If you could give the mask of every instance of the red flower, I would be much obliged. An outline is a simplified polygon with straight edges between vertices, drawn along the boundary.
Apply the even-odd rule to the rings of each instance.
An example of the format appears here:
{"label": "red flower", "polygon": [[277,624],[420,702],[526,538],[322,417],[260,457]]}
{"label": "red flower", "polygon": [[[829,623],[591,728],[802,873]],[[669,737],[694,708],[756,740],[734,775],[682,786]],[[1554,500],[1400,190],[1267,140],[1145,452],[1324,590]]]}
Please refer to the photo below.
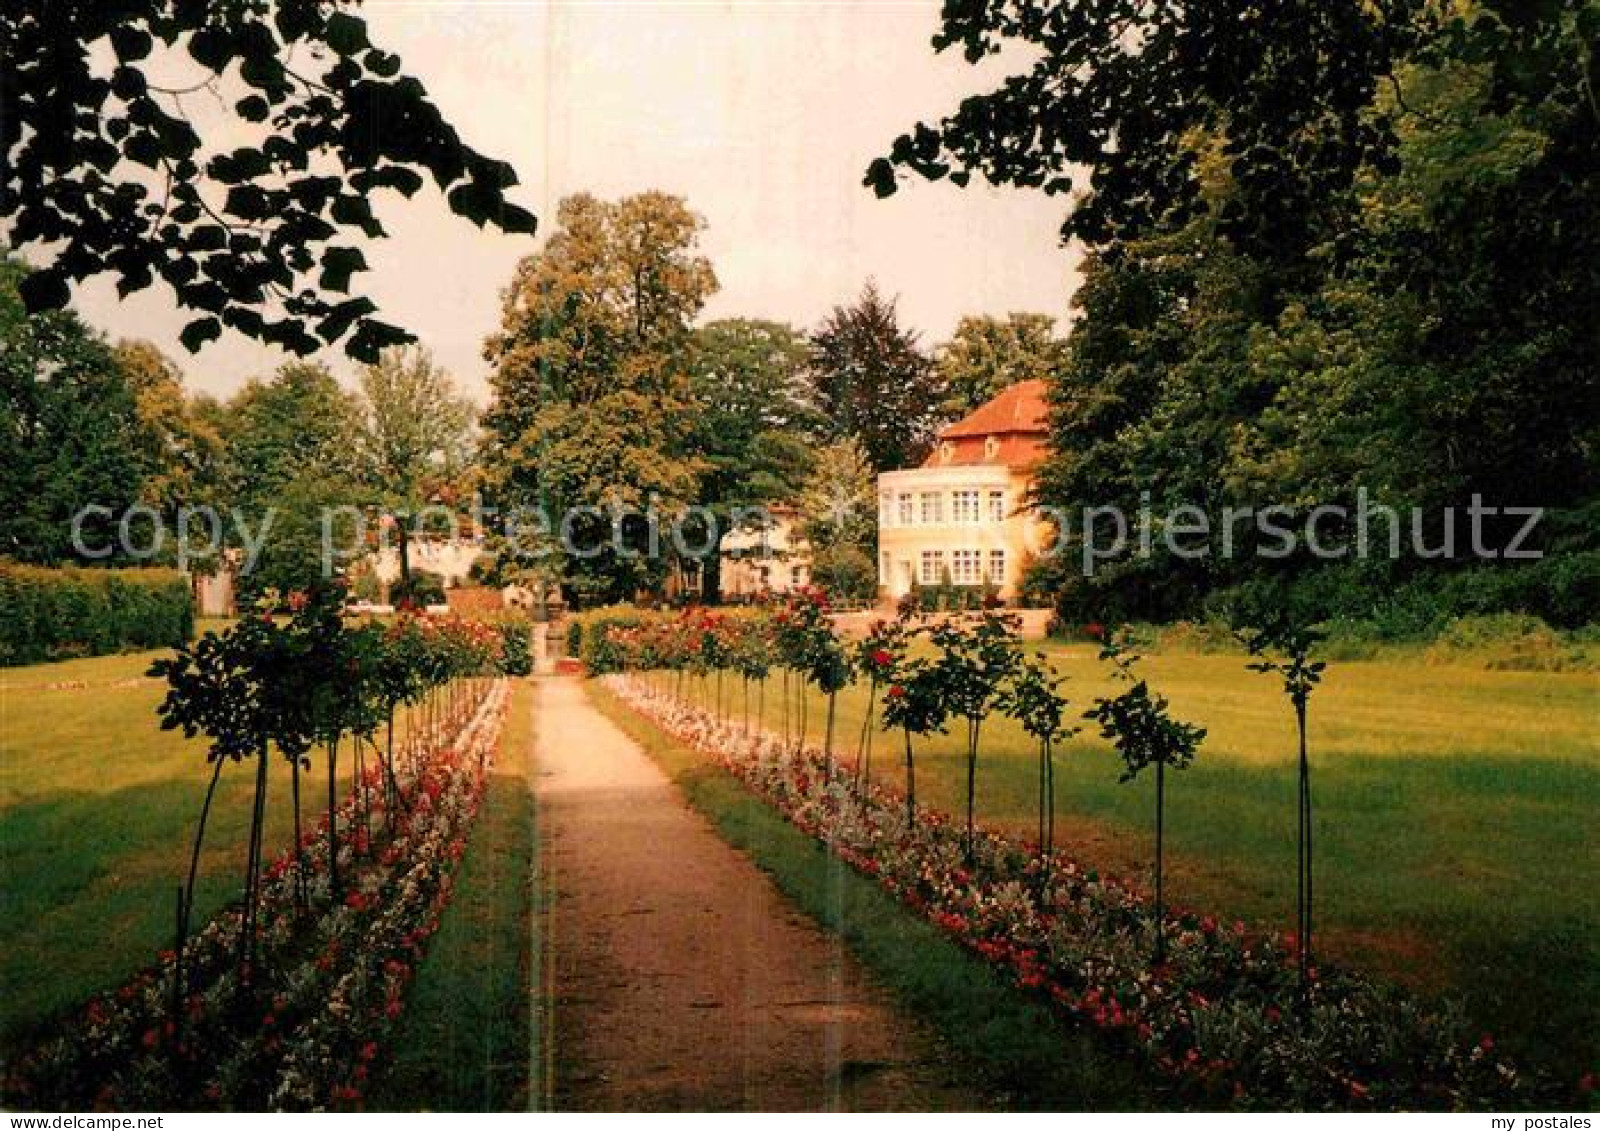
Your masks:
{"label": "red flower", "polygon": [[306,592],[297,590],[289,594],[287,598],[288,607],[293,611],[297,612],[301,611],[307,606],[308,600],[308,596]]}
{"label": "red flower", "polygon": [[1493,1050],[1496,1044],[1493,1039],[1489,1034],[1484,1034],[1480,1040],[1478,1047],[1484,1052],[1487,1053]]}
{"label": "red flower", "polygon": [[1578,1092],[1587,1095],[1595,1090],[1596,1083],[1594,1072],[1589,1072],[1580,1077],[1577,1083]]}
{"label": "red flower", "polygon": [[1086,636],[1092,639],[1102,639],[1105,635],[1105,629],[1103,625],[1097,622],[1090,622],[1084,626],[1083,631]]}
{"label": "red flower", "polygon": [[900,699],[904,697],[906,693],[904,688],[899,685],[892,685],[888,690],[887,694],[890,699]]}
{"label": "red flower", "polygon": [[872,653],[871,659],[874,664],[880,667],[885,667],[889,666],[893,658],[889,652],[883,649],[878,649]]}
{"label": "red flower", "polygon": [[1366,1098],[1368,1091],[1366,1087],[1356,1081],[1352,1080],[1348,1084],[1349,1093],[1353,1099],[1362,1099]]}

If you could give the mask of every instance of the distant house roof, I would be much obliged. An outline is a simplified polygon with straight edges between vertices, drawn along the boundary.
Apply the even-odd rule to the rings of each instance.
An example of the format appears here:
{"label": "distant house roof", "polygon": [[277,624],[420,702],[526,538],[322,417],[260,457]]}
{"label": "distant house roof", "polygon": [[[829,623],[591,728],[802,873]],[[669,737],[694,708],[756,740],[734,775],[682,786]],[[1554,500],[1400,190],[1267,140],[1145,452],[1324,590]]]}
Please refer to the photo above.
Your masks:
{"label": "distant house roof", "polygon": [[962,419],[941,431],[936,448],[924,463],[925,467],[980,464],[998,464],[1015,467],[1031,466],[1045,456],[1049,411],[1046,381],[1030,380],[1012,385]]}

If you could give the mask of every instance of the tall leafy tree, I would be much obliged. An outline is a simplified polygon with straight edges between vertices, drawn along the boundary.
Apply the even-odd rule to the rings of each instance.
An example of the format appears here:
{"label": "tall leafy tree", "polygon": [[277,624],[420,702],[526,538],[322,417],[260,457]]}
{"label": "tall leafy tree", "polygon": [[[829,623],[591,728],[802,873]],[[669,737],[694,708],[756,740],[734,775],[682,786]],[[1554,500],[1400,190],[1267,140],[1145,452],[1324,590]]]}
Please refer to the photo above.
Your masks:
{"label": "tall leafy tree", "polygon": [[269,506],[291,481],[305,476],[346,476],[353,467],[358,424],[358,406],[354,397],[338,383],[328,368],[320,363],[292,362],[283,365],[269,380],[250,380],[228,404],[226,429],[232,493],[246,506]]}
{"label": "tall leafy tree", "polygon": [[1028,380],[1049,380],[1064,364],[1065,342],[1054,334],[1055,319],[1047,314],[1013,313],[1003,318],[987,315],[962,317],[949,341],[938,347],[933,359],[948,393],[947,415],[958,418],[984,404],[1009,385]]}
{"label": "tall leafy tree", "polygon": [[710,512],[714,541],[702,568],[703,596],[710,602],[720,597],[720,545],[733,529],[741,508],[759,509],[794,500],[814,461],[807,437],[817,428],[818,417],[806,400],[805,369],[810,351],[806,338],[788,325],[761,320],[731,319],[708,323],[694,332],[692,385],[693,429],[688,446],[704,463],[695,501]]}
{"label": "tall leafy tree", "polygon": [[[1076,514],[1086,507],[1201,507],[1215,520],[1228,508],[1354,506],[1362,493],[1400,511],[1405,525],[1399,555],[1330,566],[1303,551],[1272,561],[1255,556],[1248,526],[1231,558],[1184,559],[1166,552],[1158,529],[1154,551],[1077,578],[1072,547],[1049,567],[1071,618],[1192,616],[1219,591],[1270,585],[1296,597],[1298,618],[1398,616],[1401,605],[1445,614],[1511,608],[1581,622],[1600,564],[1592,534],[1600,493],[1592,452],[1600,426],[1600,325],[1583,313],[1600,304],[1599,105],[1593,94],[1600,7],[1594,0],[1517,3],[1249,3],[1224,10],[1102,2],[1065,6],[1010,0],[949,7],[938,43],[980,58],[1005,44],[1031,47],[1027,71],[900,140],[868,179],[888,193],[901,172],[1079,192],[1063,230],[1089,251],[1067,358],[1053,381],[1052,457],[1041,471],[1037,498]],[[1521,580],[1502,562],[1492,585],[1458,584],[1445,573],[1476,562],[1465,535],[1440,559],[1414,553],[1410,508],[1424,514],[1422,538],[1442,543],[1448,507],[1459,513],[1479,501],[1488,507],[1546,507],[1549,516],[1526,548],[1574,556]],[[1508,546],[1521,527],[1521,514],[1486,523],[1485,544]],[[1322,540],[1352,547],[1356,530],[1324,527]]]}
{"label": "tall leafy tree", "polygon": [[827,439],[855,438],[862,444],[874,469],[880,471],[913,465],[926,455],[942,417],[945,393],[937,371],[918,345],[916,335],[900,327],[894,301],[884,298],[871,280],[853,303],[836,307],[812,337],[812,400],[822,415]]}
{"label": "tall leafy tree", "polygon": [[140,426],[137,453],[143,475],[141,499],[171,519],[179,507],[222,504],[224,447],[215,417],[215,404],[207,398],[197,397],[186,391],[182,370],[153,344],[140,340],[120,341],[115,350],[116,359],[135,398],[137,417]]}
{"label": "tall leafy tree", "polygon": [[812,581],[838,599],[869,600],[876,594],[878,580],[876,563],[877,535],[876,477],[862,444],[851,437],[822,445],[816,451],[814,465],[798,496],[799,531],[811,553]]}
{"label": "tall leafy tree", "polygon": [[408,540],[410,518],[450,478],[462,474],[471,455],[474,408],[458,391],[449,374],[436,365],[430,352],[421,347],[388,349],[375,364],[364,367],[360,376],[361,393],[355,437],[358,474],[378,505],[395,520],[402,580],[410,579]]}
{"label": "tall leafy tree", "polygon": [[903,135],[868,170],[867,181],[881,196],[895,192],[899,170],[965,185],[975,172],[993,183],[1080,194],[1062,233],[1095,248],[1180,225],[1203,210],[1202,178],[1193,141],[1197,135],[1219,137],[1239,195],[1223,218],[1228,237],[1261,254],[1290,261],[1304,255],[1360,174],[1393,167],[1393,116],[1374,106],[1377,92],[1412,43],[1428,6],[1418,0],[1252,0],[1227,5],[1177,5],[1105,0],[1065,5],[1046,0],[946,4],[934,47],[959,49],[970,64],[1015,47],[1029,65],[990,92],[965,99],[953,114]]}
{"label": "tall leafy tree", "polygon": [[[357,400],[320,363],[292,362],[283,366],[269,381],[251,381],[229,403],[224,419],[224,436],[227,443],[230,495],[255,536],[265,539],[251,569],[240,578],[240,595],[249,598],[269,588],[281,593],[310,588],[323,578],[322,521],[324,509],[353,505],[363,497],[355,472],[359,466],[355,456],[359,421]],[[334,533],[343,546],[349,531],[341,528]]]}
{"label": "tall leafy tree", "polygon": [[876,478],[864,447],[857,440],[846,438],[817,448],[813,466],[798,496],[798,505],[802,535],[815,553],[847,548],[867,554],[869,562],[876,549],[877,531]]}
{"label": "tall leafy tree", "polygon": [[[510,166],[472,150],[395,55],[371,42],[366,22],[337,0],[280,0],[273,4],[211,4],[149,0],[86,4],[17,0],[0,15],[0,106],[0,147],[11,241],[39,250],[44,266],[22,288],[28,310],[61,309],[73,283],[110,271],[123,295],[161,282],[194,317],[181,336],[190,350],[219,335],[223,326],[301,354],[342,341],[351,356],[373,362],[382,347],[408,339],[403,329],[379,320],[370,298],[349,294],[351,276],[368,268],[359,243],[386,235],[371,206],[374,194],[387,189],[409,198],[430,178],[456,215],[509,232],[532,233],[536,219],[505,196],[517,180]],[[194,99],[203,97],[227,110],[214,138],[203,138],[188,113]]]}
{"label": "tall leafy tree", "polygon": [[12,256],[0,257],[0,462],[0,555],[48,564],[73,557],[72,519],[90,505],[106,509],[86,514],[81,526],[83,543],[93,551],[115,546],[117,522],[140,498],[145,476],[138,457],[141,439],[135,396],[110,346],[69,311],[28,314],[18,290],[30,276],[26,265]]}
{"label": "tall leafy tree", "polygon": [[522,261],[506,294],[500,331],[486,344],[494,400],[485,415],[486,459],[494,495],[504,507],[537,508],[551,524],[546,537],[536,528],[502,555],[503,563],[560,581],[582,603],[623,598],[663,582],[670,560],[670,542],[643,517],[651,509],[668,520],[694,497],[702,466],[687,450],[692,390],[692,322],[717,286],[714,270],[697,248],[704,222],[680,197],[649,191],[611,203],[582,193],[559,203],[558,228],[542,251]]}

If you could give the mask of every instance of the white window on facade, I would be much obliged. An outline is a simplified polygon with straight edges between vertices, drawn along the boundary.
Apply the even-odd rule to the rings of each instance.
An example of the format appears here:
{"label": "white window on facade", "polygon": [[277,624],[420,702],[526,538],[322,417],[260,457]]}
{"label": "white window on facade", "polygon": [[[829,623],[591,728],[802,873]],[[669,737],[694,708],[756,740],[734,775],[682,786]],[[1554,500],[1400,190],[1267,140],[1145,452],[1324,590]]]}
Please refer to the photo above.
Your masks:
{"label": "white window on facade", "polygon": [[791,585],[797,587],[804,585],[804,567],[797,565],[791,567],[790,575]]}
{"label": "white window on facade", "polygon": [[980,581],[981,552],[974,549],[952,551],[952,580],[957,585],[977,585]]}
{"label": "white window on facade", "polygon": [[979,519],[979,492],[975,490],[956,490],[951,494],[952,508],[952,521],[956,523],[977,523]]}
{"label": "white window on facade", "polygon": [[894,525],[893,496],[891,492],[882,492],[880,496],[879,524],[886,527]]}
{"label": "white window on facade", "polygon": [[1006,554],[1003,549],[994,549],[989,551],[987,581],[997,585],[1003,584],[1005,580]]}
{"label": "white window on facade", "polygon": [[1000,523],[1006,520],[1006,493],[1002,490],[990,490],[987,496],[988,516],[989,522]]}
{"label": "white window on facade", "polygon": [[914,499],[911,493],[900,493],[897,500],[898,518],[898,524],[902,526],[909,526],[914,524],[915,520]]}
{"label": "white window on facade", "polygon": [[938,550],[923,550],[920,556],[920,562],[919,583],[925,585],[938,585],[943,582],[944,562],[943,552]]}
{"label": "white window on facade", "polygon": [[922,524],[939,524],[943,522],[943,494],[939,492],[923,492],[920,497],[920,516]]}

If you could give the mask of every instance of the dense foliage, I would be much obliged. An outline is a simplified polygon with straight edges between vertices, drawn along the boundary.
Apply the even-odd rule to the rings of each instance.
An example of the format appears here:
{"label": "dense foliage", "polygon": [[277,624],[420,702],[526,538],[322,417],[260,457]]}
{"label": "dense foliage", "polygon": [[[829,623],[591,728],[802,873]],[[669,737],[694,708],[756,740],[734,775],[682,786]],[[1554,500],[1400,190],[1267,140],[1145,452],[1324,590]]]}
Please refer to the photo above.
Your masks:
{"label": "dense foliage", "polygon": [[[194,317],[181,336],[191,350],[220,335],[223,326],[303,355],[343,340],[350,355],[373,362],[381,348],[407,339],[404,330],[378,319],[371,299],[348,295],[351,276],[368,268],[359,243],[386,235],[372,205],[381,189],[411,197],[430,177],[454,214],[513,233],[532,233],[536,219],[505,197],[517,180],[509,165],[473,151],[396,56],[370,41],[366,21],[335,0],[282,0],[274,5],[177,3],[155,0],[86,4],[17,0],[0,16],[0,134],[9,240],[48,250],[48,263],[23,285],[30,311],[65,307],[70,284],[110,271],[124,295],[162,282]],[[212,137],[201,137],[184,96],[214,101],[224,114]]]}
{"label": "dense foliage", "polygon": [[0,562],[0,667],[123,651],[183,646],[193,632],[194,610],[188,579],[168,569],[94,569],[70,567],[48,568]]}
{"label": "dense foliage", "polygon": [[[1180,558],[1158,543],[1154,553],[1081,575],[1074,539],[1042,580],[1069,616],[1172,618],[1233,600],[1295,602],[1298,617],[1378,620],[1400,632],[1430,629],[1451,614],[1515,610],[1569,625],[1593,618],[1600,407],[1600,215],[1600,109],[1593,78],[1600,10],[1594,0],[1421,3],[1302,0],[1217,7],[1001,0],[948,6],[936,46],[961,48],[972,62],[1017,45],[1029,68],[940,122],[902,137],[868,179],[892,192],[896,170],[1080,193],[1064,227],[1089,253],[1068,355],[1054,377],[1053,453],[1037,496],[1070,514],[1105,505],[1162,515],[1191,504],[1217,520],[1224,510],[1281,505],[1303,518],[1321,503],[1356,511],[1360,498],[1400,511],[1399,552],[1359,556],[1352,523],[1326,522],[1322,542],[1345,550],[1333,563],[1300,552],[1265,561],[1248,535],[1232,557]],[[1548,510],[1522,549],[1548,555],[1540,564],[1479,558],[1465,528],[1471,504]],[[1486,519],[1482,544],[1501,551],[1513,544],[1524,517],[1502,514]],[[1379,515],[1374,538],[1381,547],[1390,520]],[[1455,508],[1455,548],[1442,546]]]}
{"label": "dense foliage", "polygon": [[718,286],[711,264],[697,249],[704,222],[680,197],[649,191],[614,203],[579,193],[559,205],[557,228],[543,249],[521,261],[505,297],[500,330],[487,345],[494,399],[484,418],[489,487],[499,508],[528,516],[516,540],[498,555],[503,573],[563,583],[569,596],[586,605],[629,599],[640,589],[660,586],[674,556],[648,553],[651,531],[644,512],[652,509],[670,519],[693,501],[702,462],[685,447],[692,420],[693,320]]}
{"label": "dense foliage", "polygon": [[938,372],[918,343],[916,333],[900,326],[895,301],[882,295],[870,280],[855,301],[835,307],[812,336],[813,354],[810,372],[813,400],[823,420],[824,435],[831,439],[853,438],[862,445],[874,472],[913,466],[926,455],[938,425],[943,422],[944,396]]}

